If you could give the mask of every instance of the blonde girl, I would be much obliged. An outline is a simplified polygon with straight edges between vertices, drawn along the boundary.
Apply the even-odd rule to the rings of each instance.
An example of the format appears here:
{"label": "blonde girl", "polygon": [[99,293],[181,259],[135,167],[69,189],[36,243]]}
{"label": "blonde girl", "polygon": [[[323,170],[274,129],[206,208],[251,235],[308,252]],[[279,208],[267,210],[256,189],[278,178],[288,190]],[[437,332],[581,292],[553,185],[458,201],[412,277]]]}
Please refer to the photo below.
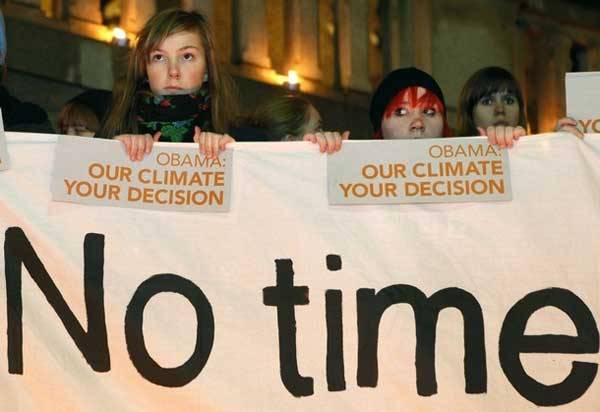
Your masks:
{"label": "blonde girl", "polygon": [[196,12],[188,12],[177,9],[169,9],[154,15],[138,34],[137,42],[130,55],[126,82],[123,90],[118,95],[108,115],[101,134],[122,141],[131,160],[140,160],[150,152],[155,141],[187,142],[197,142],[201,152],[212,158],[229,143],[235,140],[226,134],[236,114],[237,96],[231,78],[220,68],[213,35],[204,16]]}

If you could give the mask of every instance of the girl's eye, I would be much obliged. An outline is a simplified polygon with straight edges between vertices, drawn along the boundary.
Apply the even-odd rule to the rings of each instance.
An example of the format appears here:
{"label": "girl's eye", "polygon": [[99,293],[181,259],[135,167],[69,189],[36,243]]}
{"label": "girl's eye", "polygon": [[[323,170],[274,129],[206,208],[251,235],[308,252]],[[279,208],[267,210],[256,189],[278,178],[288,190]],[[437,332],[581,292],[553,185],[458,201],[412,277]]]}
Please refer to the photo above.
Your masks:
{"label": "girl's eye", "polygon": [[151,55],[151,61],[155,62],[159,62],[164,60],[164,56],[161,54],[155,54]]}
{"label": "girl's eye", "polygon": [[394,115],[399,117],[404,116],[408,114],[408,110],[405,108],[398,108],[394,111]]}
{"label": "girl's eye", "polygon": [[505,96],[504,99],[504,103],[507,105],[512,105],[516,103],[516,98],[513,96]]}
{"label": "girl's eye", "polygon": [[185,53],[183,56],[183,60],[188,61],[193,60],[194,56],[192,53]]}
{"label": "girl's eye", "polygon": [[492,105],[493,103],[493,99],[491,97],[487,97],[487,96],[480,99],[479,103],[483,105]]}
{"label": "girl's eye", "polygon": [[427,116],[432,117],[436,115],[436,113],[437,113],[435,108],[427,108],[423,110],[423,113]]}

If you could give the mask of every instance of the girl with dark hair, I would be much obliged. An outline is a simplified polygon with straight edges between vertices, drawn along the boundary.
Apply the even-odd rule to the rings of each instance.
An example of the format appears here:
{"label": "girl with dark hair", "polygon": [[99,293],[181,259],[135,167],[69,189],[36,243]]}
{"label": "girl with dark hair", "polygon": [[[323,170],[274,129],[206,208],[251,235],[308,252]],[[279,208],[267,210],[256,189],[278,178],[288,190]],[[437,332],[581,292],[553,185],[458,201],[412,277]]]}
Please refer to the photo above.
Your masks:
{"label": "girl with dark hair", "polygon": [[296,95],[285,95],[268,101],[258,106],[251,116],[249,121],[252,126],[264,130],[267,140],[272,141],[290,141],[301,140],[305,134],[312,133],[321,130],[321,118],[319,113],[311,103],[306,98]]}
{"label": "girl with dark hair", "polygon": [[503,147],[512,147],[514,141],[525,135],[526,119],[524,100],[518,83],[511,73],[501,67],[486,67],[475,72],[466,82],[461,92],[458,107],[458,124],[457,133],[461,136],[487,135],[490,143]]}
{"label": "girl with dark hair", "polygon": [[209,157],[213,157],[234,139],[226,134],[236,114],[237,96],[231,79],[219,66],[213,35],[205,17],[199,13],[173,9],[169,9],[154,15],[139,32],[136,45],[130,56],[125,88],[117,97],[108,115],[101,135],[122,141],[131,160],[140,160],[149,153],[154,141],[189,142],[199,142],[200,151]]}
{"label": "girl with dark hair", "polygon": [[288,94],[270,100],[258,106],[254,112],[243,121],[250,127],[261,132],[265,139],[269,141],[308,141],[319,145],[321,152],[333,153],[340,150],[342,141],[349,139],[349,130],[343,133],[323,131],[321,116],[312,103],[304,97],[298,95]]}

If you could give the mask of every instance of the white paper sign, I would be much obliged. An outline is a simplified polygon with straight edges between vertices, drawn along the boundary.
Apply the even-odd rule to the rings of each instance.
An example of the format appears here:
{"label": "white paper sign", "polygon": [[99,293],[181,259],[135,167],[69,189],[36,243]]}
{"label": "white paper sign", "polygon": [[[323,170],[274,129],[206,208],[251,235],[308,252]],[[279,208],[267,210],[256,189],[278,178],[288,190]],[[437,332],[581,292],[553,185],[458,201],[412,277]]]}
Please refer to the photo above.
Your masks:
{"label": "white paper sign", "polygon": [[382,141],[377,144],[356,142],[344,145],[338,154],[328,157],[328,196],[330,204],[383,204],[406,203],[433,203],[511,200],[510,176],[507,151],[496,148],[488,144],[485,138],[474,138]]}
{"label": "white paper sign", "polygon": [[5,170],[9,168],[9,163],[6,139],[3,123],[3,119],[2,114],[0,109],[0,171]]}
{"label": "white paper sign", "polygon": [[133,162],[128,159],[120,142],[69,136],[59,136],[53,169],[51,187],[53,200],[86,204],[177,211],[212,212],[224,212],[229,210],[232,160],[232,151],[228,150],[222,153],[215,159],[209,159],[199,153],[196,145],[186,144],[155,144],[151,153],[139,162]]}
{"label": "white paper sign", "polygon": [[596,133],[600,132],[600,72],[579,72],[575,73],[567,73],[565,78],[566,90],[567,115],[572,118],[578,120],[578,128],[585,133]]}

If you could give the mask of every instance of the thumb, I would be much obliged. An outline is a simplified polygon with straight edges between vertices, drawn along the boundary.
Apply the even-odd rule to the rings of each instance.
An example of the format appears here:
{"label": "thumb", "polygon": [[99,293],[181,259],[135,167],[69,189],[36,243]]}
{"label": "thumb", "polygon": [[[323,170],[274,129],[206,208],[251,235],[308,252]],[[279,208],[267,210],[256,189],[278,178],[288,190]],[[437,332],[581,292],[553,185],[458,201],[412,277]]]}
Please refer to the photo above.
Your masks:
{"label": "thumb", "polygon": [[479,133],[480,136],[486,136],[486,132],[483,128],[479,127],[477,127],[477,129]]}
{"label": "thumb", "polygon": [[200,127],[196,126],[194,126],[194,130],[193,141],[197,143],[199,143],[200,135],[201,135],[201,131]]}
{"label": "thumb", "polygon": [[159,132],[158,130],[153,136],[153,141],[155,142],[159,141],[161,134],[160,130]]}
{"label": "thumb", "polygon": [[350,135],[350,131],[346,131],[344,132],[343,132],[342,136],[342,140],[348,140]]}

